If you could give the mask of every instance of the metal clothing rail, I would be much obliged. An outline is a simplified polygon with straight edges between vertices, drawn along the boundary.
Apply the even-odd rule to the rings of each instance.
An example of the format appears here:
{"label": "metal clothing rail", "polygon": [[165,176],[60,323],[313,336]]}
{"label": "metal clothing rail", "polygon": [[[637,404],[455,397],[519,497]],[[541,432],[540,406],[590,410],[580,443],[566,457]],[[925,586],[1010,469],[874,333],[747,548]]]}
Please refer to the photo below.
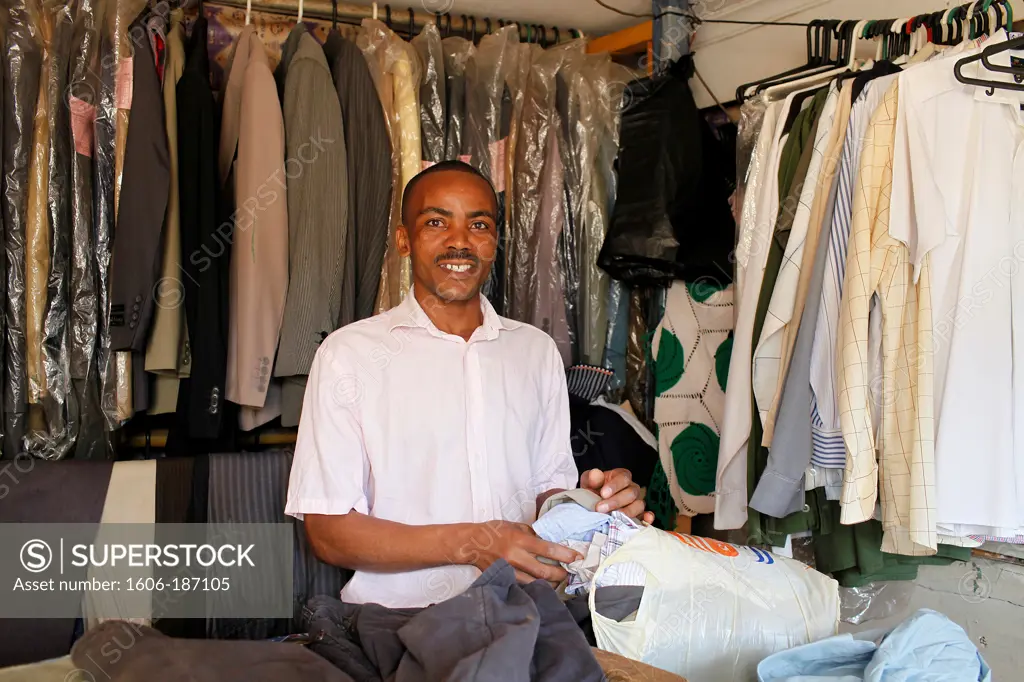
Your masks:
{"label": "metal clothing rail", "polygon": [[[385,23],[398,34],[407,39],[418,33],[423,26],[432,23],[438,27],[443,37],[450,35],[459,35],[473,41],[506,25],[518,25],[521,41],[549,45],[583,36],[577,29],[563,29],[490,17],[478,18],[472,15],[416,11],[412,9],[392,9],[389,4],[377,4],[377,19]],[[340,2],[335,4],[327,0],[303,0],[303,17],[311,17],[323,20],[332,20],[336,8],[338,21],[344,23],[358,23],[367,18],[373,18],[373,7]],[[251,4],[251,10],[280,14],[298,15],[298,0],[254,0]],[[246,0],[217,0],[206,4],[246,9]]]}

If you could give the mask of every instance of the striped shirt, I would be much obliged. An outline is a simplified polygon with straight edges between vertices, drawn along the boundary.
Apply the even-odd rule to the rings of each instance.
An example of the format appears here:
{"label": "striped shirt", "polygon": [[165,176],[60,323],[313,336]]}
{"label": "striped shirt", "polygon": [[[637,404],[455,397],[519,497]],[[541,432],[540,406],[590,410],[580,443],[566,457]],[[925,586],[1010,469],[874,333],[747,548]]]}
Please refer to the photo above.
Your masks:
{"label": "striped shirt", "polygon": [[846,464],[846,453],[839,421],[836,356],[840,308],[852,215],[854,182],[869,121],[895,76],[885,76],[866,83],[862,93],[852,107],[840,163],[837,195],[831,228],[818,316],[811,356],[811,381],[812,464],[824,468],[844,468]]}

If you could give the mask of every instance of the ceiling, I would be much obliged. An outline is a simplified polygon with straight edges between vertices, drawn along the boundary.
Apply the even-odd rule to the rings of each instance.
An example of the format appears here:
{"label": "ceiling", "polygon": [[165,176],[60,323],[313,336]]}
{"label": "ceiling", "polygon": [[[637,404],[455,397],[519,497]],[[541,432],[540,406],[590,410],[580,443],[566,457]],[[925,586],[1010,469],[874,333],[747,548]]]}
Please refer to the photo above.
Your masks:
{"label": "ceiling", "polygon": [[[476,17],[478,22],[485,17],[537,24],[563,29],[576,28],[589,36],[605,34],[642,22],[642,18],[623,16],[602,7],[594,0],[398,0],[391,3],[393,15],[397,8],[413,8],[417,13],[425,9],[429,12],[440,13],[449,12],[456,17],[463,14]],[[601,0],[606,4],[634,14],[650,14],[652,6],[651,0]],[[360,4],[368,4],[366,0],[355,0]],[[383,9],[383,3],[378,3],[379,8]]]}

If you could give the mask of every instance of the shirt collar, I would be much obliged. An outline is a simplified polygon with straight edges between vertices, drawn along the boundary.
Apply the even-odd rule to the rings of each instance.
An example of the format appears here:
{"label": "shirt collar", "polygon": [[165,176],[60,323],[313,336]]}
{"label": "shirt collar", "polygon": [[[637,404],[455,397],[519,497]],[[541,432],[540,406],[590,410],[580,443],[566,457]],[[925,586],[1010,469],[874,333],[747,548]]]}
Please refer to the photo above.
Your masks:
{"label": "shirt collar", "polygon": [[[430,319],[414,295],[414,291],[411,287],[403,302],[390,312],[391,318],[390,332],[399,327],[417,327],[425,329],[435,336],[446,337],[451,335],[439,330]],[[482,293],[480,297],[483,320],[481,325],[474,333],[474,339],[478,334],[483,339],[490,340],[498,337],[498,332],[516,330],[523,324],[498,315],[487,298]]]}

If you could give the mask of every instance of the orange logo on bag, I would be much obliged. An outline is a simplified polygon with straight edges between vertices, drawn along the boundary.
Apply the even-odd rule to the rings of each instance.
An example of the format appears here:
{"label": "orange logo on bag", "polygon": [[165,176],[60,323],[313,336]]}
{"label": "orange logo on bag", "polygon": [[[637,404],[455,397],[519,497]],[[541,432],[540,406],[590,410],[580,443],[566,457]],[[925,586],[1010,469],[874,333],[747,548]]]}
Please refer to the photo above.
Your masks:
{"label": "orange logo on bag", "polygon": [[727,557],[737,557],[739,554],[738,549],[733,545],[712,539],[681,534],[676,532],[669,531],[670,534],[676,537],[685,544],[695,549],[707,552],[714,553]]}

